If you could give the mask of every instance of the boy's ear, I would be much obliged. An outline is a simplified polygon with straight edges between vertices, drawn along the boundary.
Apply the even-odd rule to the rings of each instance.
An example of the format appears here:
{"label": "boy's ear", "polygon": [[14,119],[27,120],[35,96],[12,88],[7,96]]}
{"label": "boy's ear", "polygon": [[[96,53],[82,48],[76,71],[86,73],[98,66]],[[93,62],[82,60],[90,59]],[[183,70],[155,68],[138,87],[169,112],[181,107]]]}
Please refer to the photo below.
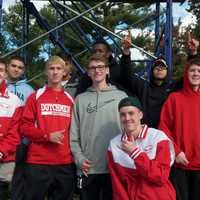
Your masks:
{"label": "boy's ear", "polygon": [[144,112],[140,111],[140,118],[142,121],[143,117],[143,113]]}
{"label": "boy's ear", "polygon": [[110,74],[110,70],[108,66],[106,69],[106,74],[109,75]]}
{"label": "boy's ear", "polygon": [[112,52],[110,50],[109,53],[108,51],[106,55],[107,59],[109,59],[112,54]]}

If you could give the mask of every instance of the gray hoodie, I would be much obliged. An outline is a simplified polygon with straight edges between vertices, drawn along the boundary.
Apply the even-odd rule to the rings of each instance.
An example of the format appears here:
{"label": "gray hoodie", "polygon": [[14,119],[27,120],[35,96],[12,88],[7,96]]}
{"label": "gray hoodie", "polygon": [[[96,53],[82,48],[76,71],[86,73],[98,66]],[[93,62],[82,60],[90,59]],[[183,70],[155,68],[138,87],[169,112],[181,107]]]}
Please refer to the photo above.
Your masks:
{"label": "gray hoodie", "polygon": [[88,159],[92,161],[92,166],[88,174],[95,174],[108,173],[107,164],[107,151],[110,140],[114,137],[121,132],[118,109],[118,104],[120,100],[127,96],[124,92],[119,90],[114,86],[110,86],[106,89],[101,91],[97,91],[91,87],[87,89],[87,91],[77,96],[74,106],[72,118],[70,134],[71,149],[75,159],[75,162],[78,168],[78,174],[81,173],[80,169],[82,164],[85,159]]}

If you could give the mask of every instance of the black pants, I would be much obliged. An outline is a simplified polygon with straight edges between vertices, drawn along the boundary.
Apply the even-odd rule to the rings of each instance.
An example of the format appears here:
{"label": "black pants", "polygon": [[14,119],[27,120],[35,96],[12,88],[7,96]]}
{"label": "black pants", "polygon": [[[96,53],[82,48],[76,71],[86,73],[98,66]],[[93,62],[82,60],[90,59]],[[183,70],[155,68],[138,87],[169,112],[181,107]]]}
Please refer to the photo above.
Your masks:
{"label": "black pants", "polygon": [[24,194],[25,178],[25,165],[27,164],[23,163],[16,163],[16,166],[15,167],[13,176],[11,184],[11,200],[24,200]]}
{"label": "black pants", "polygon": [[200,171],[198,170],[186,170],[178,168],[172,168],[170,176],[171,181],[176,191],[177,200],[199,200],[200,198]]}
{"label": "black pants", "polygon": [[8,193],[9,187],[9,183],[0,181],[0,200],[8,200]]}
{"label": "black pants", "polygon": [[91,175],[88,175],[88,177],[85,177],[85,182],[83,188],[82,188],[80,193],[81,195],[81,200],[112,200],[112,188],[111,179],[109,174],[95,174]]}
{"label": "black pants", "polygon": [[48,200],[70,200],[72,199],[75,183],[75,167],[73,164],[67,165],[52,165],[54,166],[49,165],[27,164],[25,167],[25,200],[44,200],[46,195],[48,195]]}
{"label": "black pants", "polygon": [[25,176],[25,168],[27,155],[29,144],[29,142],[27,138],[22,138],[21,142],[18,146],[17,144],[16,153],[16,159],[14,172],[11,184],[11,200],[25,200],[24,197]]}

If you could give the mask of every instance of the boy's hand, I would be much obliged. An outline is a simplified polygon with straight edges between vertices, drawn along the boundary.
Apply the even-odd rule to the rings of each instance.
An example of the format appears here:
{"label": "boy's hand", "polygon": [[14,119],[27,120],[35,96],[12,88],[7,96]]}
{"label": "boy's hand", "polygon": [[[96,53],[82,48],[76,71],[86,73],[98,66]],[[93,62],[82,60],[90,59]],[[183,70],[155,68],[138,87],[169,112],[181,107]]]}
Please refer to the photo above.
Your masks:
{"label": "boy's hand", "polygon": [[199,41],[193,37],[192,37],[190,32],[189,31],[187,41],[187,45],[188,49],[192,55],[196,55],[197,53],[197,52],[199,45]]}
{"label": "boy's hand", "polygon": [[49,135],[49,141],[53,143],[62,144],[63,144],[64,134],[65,130],[61,130],[59,131],[51,132]]}
{"label": "boy's hand", "polygon": [[129,29],[128,34],[128,35],[123,38],[121,42],[122,44],[122,50],[125,55],[129,55],[130,54],[130,50],[132,41],[131,33]]}

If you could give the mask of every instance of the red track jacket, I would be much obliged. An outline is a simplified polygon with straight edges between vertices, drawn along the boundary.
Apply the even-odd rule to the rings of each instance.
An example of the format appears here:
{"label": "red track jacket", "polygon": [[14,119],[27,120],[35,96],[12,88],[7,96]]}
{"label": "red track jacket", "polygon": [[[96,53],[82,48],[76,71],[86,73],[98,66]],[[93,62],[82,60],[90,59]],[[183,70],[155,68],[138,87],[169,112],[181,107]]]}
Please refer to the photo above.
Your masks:
{"label": "red track jacket", "polygon": [[[32,94],[28,99],[24,109],[20,129],[24,136],[28,138],[31,142],[29,146],[28,156],[27,163],[38,164],[58,165],[59,164],[68,164],[73,162],[73,160],[69,144],[69,128],[71,120],[71,114],[73,103],[73,99],[68,93],[63,90],[59,91],[56,91],[51,88],[47,87],[43,87]],[[56,144],[49,141],[49,133],[65,129],[63,144]]]}
{"label": "red track jacket", "polygon": [[11,93],[7,90],[7,86],[4,80],[0,86],[0,152],[3,153],[3,162],[14,161],[15,159],[15,155],[16,147],[20,142],[20,137],[18,129],[19,125],[19,121],[21,116],[21,107],[19,98],[15,95]]}
{"label": "red track jacket", "polygon": [[114,200],[175,200],[176,198],[175,191],[173,187],[168,178],[170,170],[170,165],[172,165],[174,160],[174,150],[172,142],[170,141],[164,133],[156,129],[149,128],[145,125],[142,132],[135,141],[137,147],[135,148],[133,152],[129,155],[120,149],[119,146],[121,144],[121,140],[127,138],[126,134],[118,136],[111,140],[108,152],[109,168],[111,174]]}

